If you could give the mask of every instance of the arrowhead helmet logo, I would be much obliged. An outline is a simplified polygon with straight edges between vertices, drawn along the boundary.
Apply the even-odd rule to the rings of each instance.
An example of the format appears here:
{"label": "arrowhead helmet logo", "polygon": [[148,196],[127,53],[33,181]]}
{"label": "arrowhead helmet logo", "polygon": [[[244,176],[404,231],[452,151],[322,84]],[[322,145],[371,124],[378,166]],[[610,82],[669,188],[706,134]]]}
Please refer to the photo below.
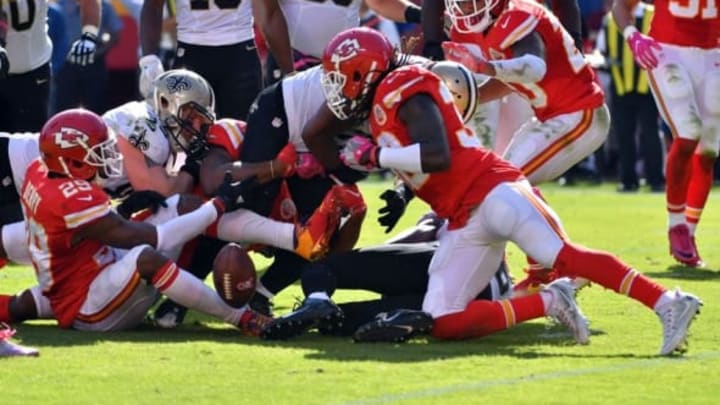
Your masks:
{"label": "arrowhead helmet logo", "polygon": [[361,47],[357,39],[353,38],[347,38],[337,46],[331,57],[331,63],[337,66],[342,62],[349,60],[356,56]]}
{"label": "arrowhead helmet logo", "polygon": [[55,132],[55,143],[62,149],[66,149],[78,146],[82,146],[87,145],[89,138],[87,134],[74,128],[68,127],[61,127],[59,132]]}

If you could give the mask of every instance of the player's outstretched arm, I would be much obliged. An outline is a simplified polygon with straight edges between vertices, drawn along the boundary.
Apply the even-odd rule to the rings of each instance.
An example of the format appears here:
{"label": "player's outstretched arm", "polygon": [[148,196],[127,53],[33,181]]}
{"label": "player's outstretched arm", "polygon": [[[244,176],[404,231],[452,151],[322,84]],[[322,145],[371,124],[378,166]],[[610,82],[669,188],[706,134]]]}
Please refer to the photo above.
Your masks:
{"label": "player's outstretched arm", "polygon": [[222,148],[218,147],[211,147],[208,153],[204,158],[200,166],[200,182],[206,195],[214,195],[222,183],[226,172],[230,172],[233,181],[243,181],[253,177],[260,184],[267,182],[275,178],[283,177],[287,176],[292,168],[295,158],[294,149],[292,151],[292,156],[287,156],[281,157],[282,153],[275,159],[270,161],[249,163],[244,163],[240,161],[234,161],[228,152]]}
{"label": "player's outstretched arm", "polygon": [[119,135],[118,140],[118,148],[123,157],[123,165],[129,181],[134,190],[153,190],[167,197],[172,195],[191,191],[193,184],[193,179],[191,175],[186,172],[181,172],[174,176],[167,173],[164,167],[151,162],[143,153],[123,137]]}
{"label": "player's outstretched arm", "polygon": [[324,102],[319,109],[305,125],[302,132],[302,138],[308,148],[317,158],[323,166],[329,170],[334,170],[340,167],[342,163],[337,152],[337,148],[333,136],[351,128],[352,122],[339,120],[332,112]]}

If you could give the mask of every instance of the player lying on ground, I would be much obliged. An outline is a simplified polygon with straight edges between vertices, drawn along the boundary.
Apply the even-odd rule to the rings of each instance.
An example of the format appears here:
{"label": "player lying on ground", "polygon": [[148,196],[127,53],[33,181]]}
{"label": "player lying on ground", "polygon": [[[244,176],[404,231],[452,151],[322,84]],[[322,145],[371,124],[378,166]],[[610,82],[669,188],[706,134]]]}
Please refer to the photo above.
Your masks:
{"label": "player lying on ground", "polygon": [[341,155],[347,165],[356,167],[393,169],[440,216],[449,220],[448,232],[440,234],[440,245],[430,264],[428,289],[422,308],[434,317],[433,335],[440,338],[458,339],[485,335],[537,316],[545,310],[547,303],[538,295],[502,302],[473,300],[485,288],[503,257],[506,241],[512,241],[544,267],[556,269],[560,276],[582,277],[637,300],[657,313],[662,325],[663,337],[660,353],[664,355],[684,349],[689,326],[702,304],[697,297],[679,290],[669,291],[609,253],[591,250],[570,242],[551,208],[534,194],[530,185],[519,170],[493,153],[482,148],[472,132],[463,125],[447,88],[434,74],[419,66],[395,67],[393,46],[380,34],[370,30],[356,29],[341,33],[328,45],[323,61],[325,74],[323,82],[329,108],[340,118],[350,118],[368,114],[374,142],[366,139],[356,139],[348,143]]}

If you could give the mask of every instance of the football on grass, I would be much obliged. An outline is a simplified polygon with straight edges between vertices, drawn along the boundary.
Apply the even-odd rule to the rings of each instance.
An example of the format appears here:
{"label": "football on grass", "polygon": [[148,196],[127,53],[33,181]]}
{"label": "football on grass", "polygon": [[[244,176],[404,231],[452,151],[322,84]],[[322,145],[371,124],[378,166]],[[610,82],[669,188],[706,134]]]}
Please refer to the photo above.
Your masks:
{"label": "football on grass", "polygon": [[247,304],[254,295],[257,281],[255,267],[252,260],[245,249],[234,243],[230,243],[222,248],[218,253],[213,262],[213,273],[214,285],[217,292],[224,301],[232,307],[239,308]]}

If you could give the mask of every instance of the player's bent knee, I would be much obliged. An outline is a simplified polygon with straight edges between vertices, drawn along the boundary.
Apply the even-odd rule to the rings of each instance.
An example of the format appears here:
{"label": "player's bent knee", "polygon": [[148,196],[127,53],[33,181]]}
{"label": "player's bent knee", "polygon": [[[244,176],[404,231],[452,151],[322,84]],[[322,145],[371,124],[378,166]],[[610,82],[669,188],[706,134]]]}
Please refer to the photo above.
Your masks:
{"label": "player's bent knee", "polygon": [[203,204],[203,200],[198,196],[190,194],[183,194],[179,196],[179,200],[177,204],[177,211],[180,216],[184,214],[192,211],[198,208]]}
{"label": "player's bent knee", "polygon": [[38,315],[36,308],[35,301],[30,290],[28,289],[15,296],[11,299],[9,308],[12,319],[16,322],[21,322],[26,320],[37,319]]}
{"label": "player's bent knee", "polygon": [[148,245],[144,245],[141,252],[138,255],[136,263],[136,268],[141,277],[146,280],[151,280],[157,271],[163,267],[169,260],[169,259]]}

